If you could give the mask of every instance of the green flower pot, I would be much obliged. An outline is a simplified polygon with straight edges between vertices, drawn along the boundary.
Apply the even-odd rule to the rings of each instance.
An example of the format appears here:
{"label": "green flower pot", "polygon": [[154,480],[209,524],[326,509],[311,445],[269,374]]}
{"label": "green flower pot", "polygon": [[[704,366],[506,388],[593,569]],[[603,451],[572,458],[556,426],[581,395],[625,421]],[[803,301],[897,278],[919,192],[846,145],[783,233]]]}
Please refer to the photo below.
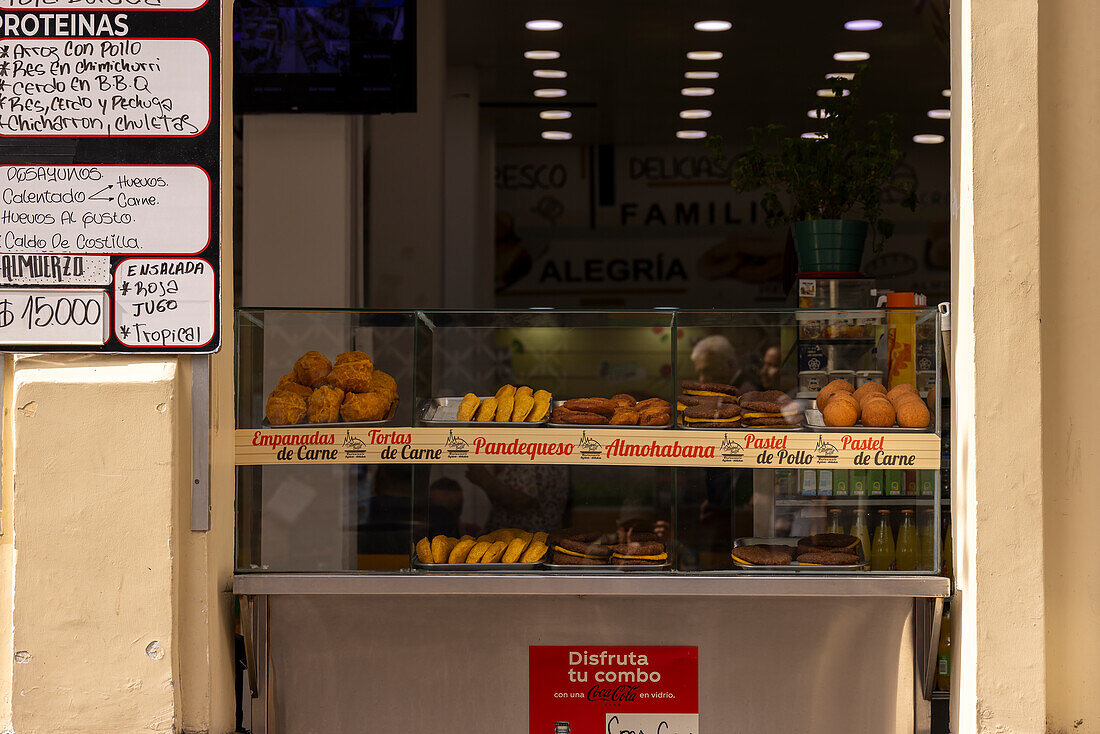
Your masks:
{"label": "green flower pot", "polygon": [[868,230],[868,222],[853,220],[811,220],[791,223],[791,227],[801,272],[859,272]]}

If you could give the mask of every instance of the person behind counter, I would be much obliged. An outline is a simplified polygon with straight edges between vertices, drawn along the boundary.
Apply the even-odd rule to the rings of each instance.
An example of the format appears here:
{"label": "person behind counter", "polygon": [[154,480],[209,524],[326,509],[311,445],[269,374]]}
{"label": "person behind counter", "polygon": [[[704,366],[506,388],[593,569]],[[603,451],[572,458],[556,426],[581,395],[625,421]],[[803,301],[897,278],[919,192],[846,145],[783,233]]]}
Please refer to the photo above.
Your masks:
{"label": "person behind counter", "polygon": [[488,466],[484,465],[472,465],[467,468],[466,477],[485,492],[491,503],[491,507],[484,532],[505,528],[518,528],[535,531],[540,530],[548,531],[562,527],[570,489],[568,468],[564,466],[546,465],[531,466],[513,465]]}

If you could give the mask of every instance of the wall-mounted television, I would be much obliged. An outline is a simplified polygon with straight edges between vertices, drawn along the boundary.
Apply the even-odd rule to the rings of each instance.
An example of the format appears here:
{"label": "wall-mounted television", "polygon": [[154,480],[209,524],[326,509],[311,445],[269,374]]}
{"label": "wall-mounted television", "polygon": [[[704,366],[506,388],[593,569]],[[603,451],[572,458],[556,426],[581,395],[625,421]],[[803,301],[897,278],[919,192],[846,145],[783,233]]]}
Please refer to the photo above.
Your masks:
{"label": "wall-mounted television", "polygon": [[300,112],[354,114],[373,114],[416,111],[416,39],[415,0],[236,0],[234,11],[234,82],[235,110],[238,114]]}

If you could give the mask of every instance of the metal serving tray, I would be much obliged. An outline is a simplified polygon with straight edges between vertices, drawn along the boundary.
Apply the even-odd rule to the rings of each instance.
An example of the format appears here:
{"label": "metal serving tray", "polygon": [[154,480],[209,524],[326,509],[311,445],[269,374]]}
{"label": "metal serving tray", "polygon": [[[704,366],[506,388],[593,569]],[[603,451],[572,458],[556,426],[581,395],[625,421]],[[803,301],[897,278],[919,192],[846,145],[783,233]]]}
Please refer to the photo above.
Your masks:
{"label": "metal serving tray", "polygon": [[595,573],[649,571],[666,571],[671,569],[671,562],[658,565],[614,565],[609,563],[597,565],[580,565],[547,563],[543,565],[544,570],[574,573]]}
{"label": "metal serving tray", "polygon": [[[658,430],[671,428],[673,421],[670,420],[667,424],[654,426],[632,425],[589,424],[558,423],[551,421],[547,422],[550,427],[567,428],[599,428],[626,429]],[[566,401],[560,400],[554,400],[552,403],[552,409],[561,406]]]}
{"label": "metal serving tray", "polygon": [[806,426],[809,430],[823,432],[829,431],[834,432],[869,433],[924,433],[931,432],[934,419],[931,419],[928,426],[921,428],[904,428],[896,426],[888,427],[869,427],[858,425],[848,427],[828,426],[824,424],[822,413],[815,409],[806,409]]}
{"label": "metal serving tray", "polygon": [[418,558],[412,558],[412,567],[418,570],[430,572],[473,573],[477,574],[488,573],[526,572],[538,569],[543,566],[541,561],[533,563],[457,563],[425,564],[420,562]]}
{"label": "metal serving tray", "polygon": [[678,416],[676,422],[676,428],[683,430],[698,431],[717,431],[740,430],[781,431],[802,431],[807,429],[805,423],[799,425],[775,426],[747,426],[739,425],[717,427],[688,425],[682,422],[682,418]]}
{"label": "metal serving tray", "polygon": [[[537,422],[495,421],[457,421],[457,412],[464,396],[433,397],[421,405],[418,411],[418,419],[420,423],[433,426],[462,427],[480,428],[489,427],[529,428],[545,426],[549,418],[549,412],[543,420]],[[478,396],[482,400],[495,396]]]}
{"label": "metal serving tray", "polygon": [[[859,555],[862,561],[856,564],[835,565],[798,564],[797,560],[786,566],[744,566],[731,559],[731,564],[734,569],[740,572],[765,574],[786,573],[813,573],[839,571],[856,571],[865,569],[867,565],[865,553],[861,547]],[[782,537],[780,538],[737,538],[734,542],[734,549],[746,545],[756,545],[760,544],[796,546],[800,537]]]}
{"label": "metal serving tray", "polygon": [[392,403],[390,410],[385,418],[374,421],[363,421],[316,423],[301,423],[297,424],[276,426],[270,425],[265,417],[260,426],[265,429],[300,429],[304,427],[315,428],[367,427],[384,425],[392,421],[396,413],[399,402],[399,398]]}

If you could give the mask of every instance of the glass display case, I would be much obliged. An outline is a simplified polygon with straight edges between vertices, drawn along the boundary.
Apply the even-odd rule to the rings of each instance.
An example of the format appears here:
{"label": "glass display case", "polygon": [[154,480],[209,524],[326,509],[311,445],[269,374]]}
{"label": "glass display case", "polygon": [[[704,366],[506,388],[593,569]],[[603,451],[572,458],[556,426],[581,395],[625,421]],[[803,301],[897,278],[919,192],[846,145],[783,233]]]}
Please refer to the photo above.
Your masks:
{"label": "glass display case", "polygon": [[[936,309],[709,311],[658,309],[647,311],[462,311],[242,310],[238,312],[237,561],[239,572],[365,572],[411,576],[462,574],[546,576],[588,573],[650,576],[787,574],[793,577],[939,574],[943,531],[940,477],[940,345]],[[810,371],[805,358],[817,352],[825,358]]]}

